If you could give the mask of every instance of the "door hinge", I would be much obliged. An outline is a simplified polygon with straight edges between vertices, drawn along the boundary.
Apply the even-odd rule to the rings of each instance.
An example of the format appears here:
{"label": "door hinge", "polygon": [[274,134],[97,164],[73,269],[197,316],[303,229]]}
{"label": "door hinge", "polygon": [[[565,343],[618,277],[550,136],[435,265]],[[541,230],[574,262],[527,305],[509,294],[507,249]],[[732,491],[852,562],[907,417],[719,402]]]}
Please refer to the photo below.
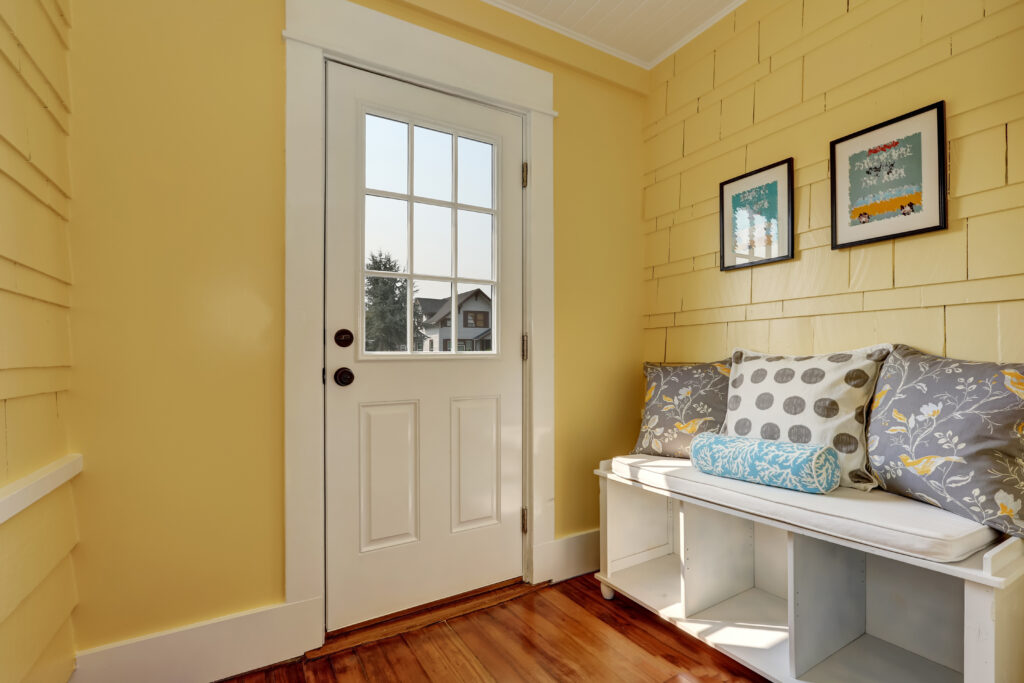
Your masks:
{"label": "door hinge", "polygon": [[528,360],[529,352],[529,348],[528,335],[523,333],[522,338],[522,347],[521,352],[522,360],[524,361]]}
{"label": "door hinge", "polygon": [[528,163],[523,161],[522,168],[522,187],[525,188],[528,186]]}
{"label": "door hinge", "polygon": [[528,533],[528,508],[524,507],[521,510],[521,527],[523,535]]}
{"label": "door hinge", "polygon": [[322,384],[326,385],[326,368],[322,368]]}

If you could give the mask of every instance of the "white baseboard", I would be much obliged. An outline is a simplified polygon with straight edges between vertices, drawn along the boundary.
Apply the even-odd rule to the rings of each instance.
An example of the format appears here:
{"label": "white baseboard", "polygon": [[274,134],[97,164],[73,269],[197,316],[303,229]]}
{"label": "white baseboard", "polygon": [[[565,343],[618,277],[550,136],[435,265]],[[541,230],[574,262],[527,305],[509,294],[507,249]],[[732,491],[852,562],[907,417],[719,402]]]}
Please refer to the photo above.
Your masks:
{"label": "white baseboard", "polygon": [[599,528],[552,540],[534,547],[533,572],[534,583],[548,580],[556,582],[590,572],[596,572],[599,568],[599,555],[600,541]]}
{"label": "white baseboard", "polygon": [[172,630],[123,641],[77,653],[77,666],[70,683],[131,683],[142,681],[149,683],[205,683],[266,666],[298,656],[324,643],[324,603],[322,597],[303,601],[272,606],[234,614]]}

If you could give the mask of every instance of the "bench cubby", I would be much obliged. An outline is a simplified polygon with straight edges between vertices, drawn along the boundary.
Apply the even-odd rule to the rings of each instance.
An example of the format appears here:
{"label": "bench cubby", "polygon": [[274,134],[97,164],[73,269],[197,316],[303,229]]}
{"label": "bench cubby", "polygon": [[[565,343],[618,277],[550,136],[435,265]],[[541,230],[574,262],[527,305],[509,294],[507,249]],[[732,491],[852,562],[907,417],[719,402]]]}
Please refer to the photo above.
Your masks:
{"label": "bench cubby", "polygon": [[943,563],[907,556],[799,528],[787,523],[625,478],[611,471],[608,460],[597,472],[601,486],[601,568],[597,576],[607,599],[619,592],[771,680],[808,682],[859,681],[1018,683],[1024,679],[1024,655],[1014,640],[1024,625],[1024,579],[1024,548],[1019,539],[1009,539],[956,563]]}

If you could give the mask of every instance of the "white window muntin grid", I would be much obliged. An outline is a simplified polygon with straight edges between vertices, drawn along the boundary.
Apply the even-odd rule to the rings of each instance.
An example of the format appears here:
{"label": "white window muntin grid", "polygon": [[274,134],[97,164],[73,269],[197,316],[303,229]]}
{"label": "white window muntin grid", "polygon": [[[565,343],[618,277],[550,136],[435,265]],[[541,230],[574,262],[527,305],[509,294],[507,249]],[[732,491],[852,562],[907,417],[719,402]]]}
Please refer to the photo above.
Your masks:
{"label": "white window muntin grid", "polygon": [[[500,138],[481,131],[457,127],[412,114],[365,104],[361,104],[357,136],[359,187],[360,191],[357,209],[357,253],[360,281],[357,289],[360,338],[365,336],[365,290],[367,277],[403,279],[408,282],[406,297],[406,351],[367,352],[363,337],[358,344],[357,353],[360,360],[385,359],[425,359],[480,356],[499,357],[501,351],[499,340],[500,221],[501,195],[499,191]],[[365,248],[365,201],[367,196],[401,200],[407,203],[407,272],[397,273],[367,270]],[[407,194],[366,188],[366,144],[365,123],[368,115],[407,124]],[[415,280],[436,281],[450,284],[451,294],[450,312],[452,336],[449,352],[440,351],[441,341],[434,352],[413,351],[413,284]],[[413,232],[413,213],[415,203],[451,208],[451,276],[421,275],[415,272]],[[414,195],[414,130],[416,126],[452,135],[452,202]],[[458,278],[458,214],[461,210],[491,215],[491,265],[492,279]],[[491,286],[491,351],[458,351],[459,324],[458,284]],[[491,145],[491,188],[492,208],[458,203],[458,141],[460,137]]]}

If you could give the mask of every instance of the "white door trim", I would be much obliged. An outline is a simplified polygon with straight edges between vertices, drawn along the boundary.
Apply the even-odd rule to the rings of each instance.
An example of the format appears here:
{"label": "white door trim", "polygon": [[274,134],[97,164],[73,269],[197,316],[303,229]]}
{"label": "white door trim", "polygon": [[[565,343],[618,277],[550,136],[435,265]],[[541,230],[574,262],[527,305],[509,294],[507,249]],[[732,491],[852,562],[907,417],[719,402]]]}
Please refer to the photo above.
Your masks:
{"label": "white door trim", "polygon": [[525,578],[535,582],[550,578],[535,571],[534,549],[554,540],[554,470],[553,149],[553,77],[549,73],[344,0],[287,0],[286,197],[285,385],[285,491],[286,601],[293,602],[324,597],[324,508],[323,277],[325,60],[330,59],[521,113],[525,120],[525,157],[531,168],[524,204],[525,262],[524,274],[525,328],[531,339],[529,359],[524,368],[525,429],[524,496],[531,518],[524,560]]}

